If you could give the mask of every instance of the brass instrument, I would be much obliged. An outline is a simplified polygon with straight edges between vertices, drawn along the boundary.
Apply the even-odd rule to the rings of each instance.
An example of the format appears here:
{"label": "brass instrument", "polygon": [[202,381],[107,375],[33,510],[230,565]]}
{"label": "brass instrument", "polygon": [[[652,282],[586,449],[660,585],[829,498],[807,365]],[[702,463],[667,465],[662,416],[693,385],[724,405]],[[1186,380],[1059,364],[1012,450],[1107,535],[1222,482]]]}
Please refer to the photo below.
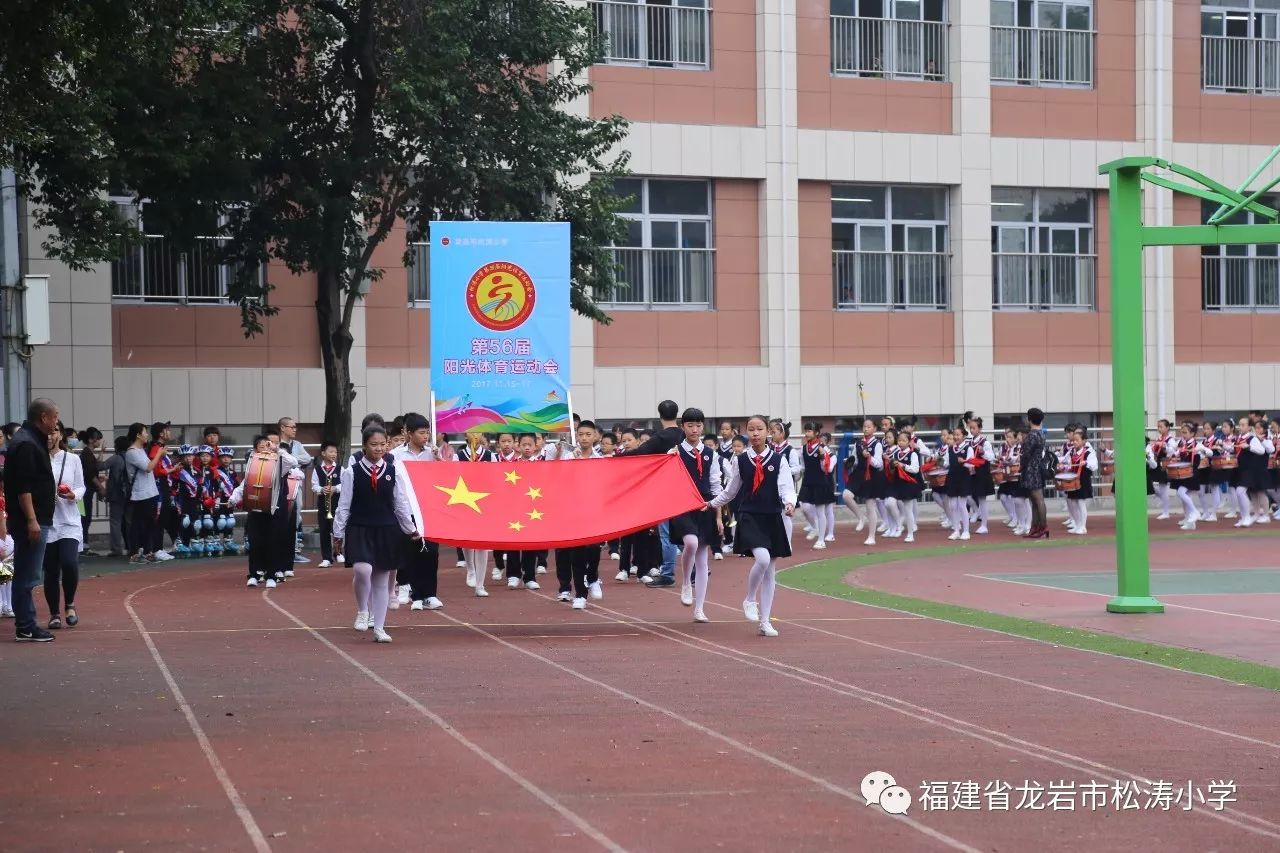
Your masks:
{"label": "brass instrument", "polygon": [[[331,521],[334,519],[332,503],[333,491],[331,482],[327,482],[326,484],[330,490],[324,496],[326,507],[326,516],[327,520]],[[330,475],[326,474],[326,480],[330,479]]]}

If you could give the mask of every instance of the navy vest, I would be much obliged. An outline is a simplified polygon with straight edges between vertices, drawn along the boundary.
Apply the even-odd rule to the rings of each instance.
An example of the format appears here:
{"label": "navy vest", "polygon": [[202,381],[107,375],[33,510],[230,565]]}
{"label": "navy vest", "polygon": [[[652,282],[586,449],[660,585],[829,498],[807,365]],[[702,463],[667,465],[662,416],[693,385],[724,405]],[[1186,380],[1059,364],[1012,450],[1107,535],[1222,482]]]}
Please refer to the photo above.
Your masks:
{"label": "navy vest", "polygon": [[370,475],[361,463],[352,467],[352,495],[348,525],[366,527],[393,527],[398,525],[394,509],[394,496],[396,483],[394,466],[387,462],[383,467],[376,492],[373,488]]}
{"label": "navy vest", "polygon": [[770,513],[781,513],[783,508],[778,492],[778,478],[781,468],[786,464],[779,453],[770,451],[764,459],[764,477],[758,489],[753,494],[752,485],[755,474],[755,464],[746,451],[737,457],[741,484],[739,492],[742,501],[738,511],[763,514]]}
{"label": "navy vest", "polygon": [[[682,442],[678,447],[678,454],[688,473],[703,499],[708,501],[712,498],[710,480],[712,462],[714,454],[703,446],[696,447],[691,455]],[[699,476],[697,460],[700,456],[702,463],[702,472]]]}

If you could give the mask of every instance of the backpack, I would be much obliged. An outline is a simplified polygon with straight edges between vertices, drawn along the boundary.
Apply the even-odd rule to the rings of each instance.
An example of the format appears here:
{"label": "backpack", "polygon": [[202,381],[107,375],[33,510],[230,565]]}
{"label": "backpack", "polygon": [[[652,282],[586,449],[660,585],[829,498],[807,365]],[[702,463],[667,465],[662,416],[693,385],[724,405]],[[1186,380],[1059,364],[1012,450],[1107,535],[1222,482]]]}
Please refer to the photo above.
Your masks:
{"label": "backpack", "polygon": [[1043,454],[1041,462],[1044,480],[1047,482],[1052,482],[1058,470],[1059,461],[1057,455],[1046,445]]}
{"label": "backpack", "polygon": [[[127,503],[131,497],[132,481],[127,478],[127,465],[123,464],[111,467],[106,486],[105,500],[111,503]],[[125,461],[120,457],[122,463]]]}

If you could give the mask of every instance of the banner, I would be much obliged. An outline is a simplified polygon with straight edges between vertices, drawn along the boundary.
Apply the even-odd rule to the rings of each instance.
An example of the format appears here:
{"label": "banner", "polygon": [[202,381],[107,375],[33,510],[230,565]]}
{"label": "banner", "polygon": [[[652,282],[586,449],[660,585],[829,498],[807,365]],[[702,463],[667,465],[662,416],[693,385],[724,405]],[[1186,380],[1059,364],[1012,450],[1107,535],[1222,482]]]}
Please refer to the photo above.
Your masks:
{"label": "banner", "polygon": [[570,382],[570,232],[568,223],[454,222],[431,222],[431,386],[435,396],[435,425],[439,433],[486,432],[567,432],[571,429],[568,402]]}
{"label": "banner", "polygon": [[466,548],[518,550],[541,550],[599,543],[652,526],[682,513],[701,508],[704,503],[679,457],[665,454],[622,458],[515,463],[404,461],[414,504],[424,537],[443,544]]}

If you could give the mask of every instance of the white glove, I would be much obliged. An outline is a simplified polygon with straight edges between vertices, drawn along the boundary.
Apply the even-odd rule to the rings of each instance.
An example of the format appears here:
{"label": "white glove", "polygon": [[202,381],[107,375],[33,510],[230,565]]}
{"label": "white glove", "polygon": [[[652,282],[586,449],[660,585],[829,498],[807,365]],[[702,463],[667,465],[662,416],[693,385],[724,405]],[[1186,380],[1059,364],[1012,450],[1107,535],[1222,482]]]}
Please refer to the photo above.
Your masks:
{"label": "white glove", "polygon": [[8,559],[14,554],[14,543],[12,537],[7,535],[0,542],[0,559]]}

